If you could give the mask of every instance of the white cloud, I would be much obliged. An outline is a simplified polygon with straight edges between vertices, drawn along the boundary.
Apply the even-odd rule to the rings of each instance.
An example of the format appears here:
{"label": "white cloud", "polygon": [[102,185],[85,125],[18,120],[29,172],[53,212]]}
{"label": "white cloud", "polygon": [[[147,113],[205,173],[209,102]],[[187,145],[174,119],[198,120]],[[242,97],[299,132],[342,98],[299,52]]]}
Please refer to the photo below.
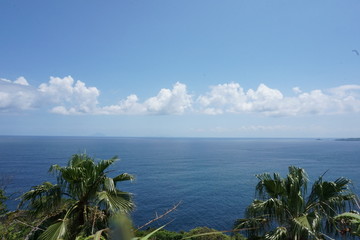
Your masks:
{"label": "white cloud", "polygon": [[146,113],[146,109],[142,104],[138,102],[138,97],[133,94],[129,96],[124,100],[123,100],[118,103],[119,104],[102,107],[98,112],[98,114],[144,114]]}
{"label": "white cloud", "polygon": [[0,78],[0,112],[21,111],[43,107],[52,113],[70,115],[77,114],[116,115],[177,115],[194,112],[196,113],[216,115],[221,114],[245,114],[255,113],[270,116],[324,115],[331,114],[360,113],[360,85],[345,85],[326,90],[313,90],[309,92],[302,92],[299,87],[292,88],[296,95],[291,97],[284,96],[280,91],[261,84],[255,89],[244,90],[239,83],[228,83],[211,86],[209,92],[199,96],[193,102],[193,96],[188,94],[186,85],[178,82],[170,89],[165,88],[160,90],[156,96],[140,101],[137,95],[133,94],[115,104],[102,106],[99,102],[100,91],[95,87],[89,87],[83,82],[69,76],[64,78],[50,77],[49,82],[40,84],[38,88],[31,86],[24,77],[20,77],[13,81]]}
{"label": "white cloud", "polygon": [[251,89],[247,91],[247,96],[249,104],[248,103],[249,107],[248,109],[254,112],[262,112],[266,114],[270,114],[275,113],[278,111],[278,107],[281,103],[282,102],[284,97],[280,91],[276,89],[272,89],[261,83],[255,92]]}
{"label": "white cloud", "polygon": [[0,83],[5,83],[3,82],[10,83],[14,83],[12,81],[7,79],[1,78],[0,79]]}
{"label": "white cloud", "polygon": [[245,93],[243,88],[237,83],[231,83],[227,84],[220,84],[216,86],[212,86],[210,92],[205,95],[198,98],[198,102],[200,105],[200,111],[204,113],[211,114],[219,114],[228,112],[233,113],[256,112],[265,112],[275,110],[279,103],[283,98],[282,93],[278,90],[270,88],[263,84],[260,84],[257,90],[250,89]]}
{"label": "white cloud", "polygon": [[14,81],[4,79],[0,79],[1,88],[0,93],[0,109],[4,111],[23,110],[38,107],[40,102],[50,108],[50,112],[58,114],[68,115],[79,114],[126,114],[130,115],[137,114],[183,114],[186,110],[191,108],[192,98],[187,92],[186,85],[177,82],[172,89],[161,89],[157,95],[148,99],[140,103],[137,96],[133,94],[122,100],[117,104],[106,106],[99,106],[98,98],[101,92],[95,87],[87,87],[85,83],[81,81],[76,81],[70,76],[62,78],[56,77],[50,77],[49,82],[40,84],[37,89],[29,85],[25,78],[21,77]]}
{"label": "white cloud", "polygon": [[25,78],[21,76],[22,77],[20,77],[13,81],[7,79],[1,78],[0,77],[0,81],[4,82],[17,84],[27,86],[29,86],[29,84]]}
{"label": "white cloud", "polygon": [[247,99],[246,95],[243,90],[238,83],[229,83],[227,84],[218,84],[220,85],[209,87],[211,88],[211,92],[203,96],[198,97],[197,101],[200,105],[203,113],[210,114],[221,114],[225,112],[236,112],[247,111],[250,107],[248,103],[247,104]]}
{"label": "white cloud", "polygon": [[4,79],[0,79],[0,112],[9,112],[15,110],[27,110],[35,108],[39,106],[39,97],[35,88],[29,86],[25,78],[21,77],[14,81]]}
{"label": "white cloud", "polygon": [[349,112],[360,112],[360,85],[346,85],[331,89],[325,92],[321,90],[314,90],[308,93],[301,91],[299,87],[292,88],[298,95],[295,97],[284,97],[282,93],[276,89],[272,89],[261,83],[256,90],[250,89],[245,93],[244,89],[237,83],[229,83],[210,87],[211,91],[202,96],[198,97],[197,102],[199,105],[199,111],[205,114],[240,113],[258,113],[270,116],[286,116],[323,114],[337,114]]}
{"label": "white cloud", "polygon": [[183,114],[186,110],[190,108],[192,103],[191,95],[187,94],[186,85],[177,82],[174,86],[172,90],[168,89],[161,89],[157,96],[150,98],[143,103],[149,113],[162,114]]}
{"label": "white cloud", "polygon": [[58,105],[52,108],[51,112],[62,114],[74,114],[93,113],[96,111],[98,102],[97,98],[98,98],[100,94],[99,90],[95,87],[87,87],[83,82],[79,80],[75,82],[71,76],[62,78],[54,77],[50,77],[50,81],[47,83],[43,83],[39,86],[38,90],[51,102]]}
{"label": "white cloud", "polygon": [[27,86],[29,86],[29,84],[25,78],[21,76],[22,77],[17,78],[14,82],[16,84]]}
{"label": "white cloud", "polygon": [[140,103],[138,97],[134,94],[129,96],[124,100],[120,101],[117,105],[106,106],[101,108],[98,113],[101,114],[151,114],[182,114],[191,107],[192,100],[191,96],[187,94],[186,85],[182,84],[178,82],[174,85],[172,90],[168,89],[161,89],[157,96],[148,99],[142,103]]}
{"label": "white cloud", "polygon": [[293,92],[297,94],[303,93],[302,92],[302,91],[299,87],[296,87],[292,88]]}
{"label": "white cloud", "polygon": [[290,129],[290,127],[285,125],[250,125],[246,126],[242,126],[236,129],[239,131],[271,131],[286,130]]}

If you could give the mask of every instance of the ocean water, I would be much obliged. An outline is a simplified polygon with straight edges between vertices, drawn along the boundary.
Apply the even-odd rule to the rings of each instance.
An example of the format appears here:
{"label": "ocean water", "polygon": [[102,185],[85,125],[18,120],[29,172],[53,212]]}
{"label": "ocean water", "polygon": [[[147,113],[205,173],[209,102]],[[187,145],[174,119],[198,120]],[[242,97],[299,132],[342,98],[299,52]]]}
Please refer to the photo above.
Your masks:
{"label": "ocean water", "polygon": [[[173,212],[151,226],[156,227],[168,222],[167,230],[188,230],[198,226],[207,226],[222,230],[230,230],[235,219],[243,217],[244,210],[254,197],[257,180],[255,174],[266,172],[277,172],[285,176],[289,165],[305,168],[312,182],[326,171],[325,179],[332,180],[344,176],[352,180],[354,189],[358,194],[360,183],[360,142],[306,139],[213,139],[173,138],[121,138],[99,137],[21,137],[5,136],[0,138],[0,175],[6,185],[6,191],[15,197],[34,186],[46,181],[55,182],[55,177],[48,173],[49,167],[53,164],[65,165],[72,154],[86,151],[89,155],[103,160],[118,154],[121,160],[115,163],[110,174],[131,173],[137,177],[133,183],[124,183],[117,186],[122,190],[133,193],[137,207],[132,216],[135,225],[140,226],[169,209],[181,201],[180,206]],[[7,203],[10,208],[15,209],[18,202],[14,200]]]}

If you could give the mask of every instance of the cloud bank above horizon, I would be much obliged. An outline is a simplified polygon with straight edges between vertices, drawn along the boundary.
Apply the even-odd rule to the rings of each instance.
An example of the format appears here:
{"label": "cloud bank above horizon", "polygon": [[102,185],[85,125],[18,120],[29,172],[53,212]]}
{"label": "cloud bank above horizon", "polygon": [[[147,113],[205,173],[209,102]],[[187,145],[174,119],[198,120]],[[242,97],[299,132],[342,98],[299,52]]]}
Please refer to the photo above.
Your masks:
{"label": "cloud bank above horizon", "polygon": [[178,82],[173,85],[172,89],[163,88],[154,96],[142,101],[133,93],[124,99],[111,105],[103,106],[99,103],[100,91],[95,87],[89,87],[83,82],[79,80],[75,81],[70,75],[63,78],[53,77],[46,83],[42,83],[37,87],[31,86],[24,77],[20,77],[15,80],[11,80],[0,78],[0,113],[26,111],[32,111],[43,108],[54,114],[71,115],[87,114],[96,115],[181,115],[189,113],[210,115],[256,113],[268,116],[278,117],[285,116],[342,114],[347,113],[360,113],[360,85],[344,85],[325,90],[315,89],[309,92],[303,92],[297,85],[293,89],[294,96],[285,96],[280,90],[271,88],[261,83],[257,89],[244,90],[239,83],[232,82],[211,86],[208,92],[196,96],[189,94],[185,84]]}

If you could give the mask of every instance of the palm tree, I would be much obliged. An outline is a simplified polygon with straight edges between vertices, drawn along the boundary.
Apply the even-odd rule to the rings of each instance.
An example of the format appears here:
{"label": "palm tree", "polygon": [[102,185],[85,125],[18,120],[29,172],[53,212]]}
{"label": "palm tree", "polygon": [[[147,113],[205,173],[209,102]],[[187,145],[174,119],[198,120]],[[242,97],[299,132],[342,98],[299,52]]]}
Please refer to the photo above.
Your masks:
{"label": "palm tree", "polygon": [[292,166],[290,166],[288,174],[286,178],[282,178],[279,174],[274,173],[273,176],[267,173],[256,175],[259,181],[256,187],[256,192],[259,199],[255,199],[248,207],[246,213],[248,219],[240,219],[235,223],[236,229],[247,228],[251,230],[249,233],[253,235],[262,233],[266,233],[264,238],[273,240],[288,239],[300,240],[305,239],[323,239],[328,236],[325,233],[335,232],[334,217],[339,213],[346,210],[347,204],[351,207],[353,203],[355,196],[349,188],[350,180],[343,178],[339,178],[332,182],[323,180],[323,175],[313,184],[310,194],[306,196],[307,192],[308,176],[304,169]]}
{"label": "palm tree", "polygon": [[[117,156],[107,160],[102,160],[96,163],[93,158],[85,154],[75,154],[68,162],[67,166],[63,167],[56,165],[50,167],[49,172],[54,173],[57,178],[57,183],[53,184],[49,182],[45,182],[22,195],[20,206],[26,204],[31,213],[37,216],[41,216],[43,220],[36,230],[44,226],[48,226],[44,232],[40,235],[39,239],[74,239],[78,236],[86,236],[94,233],[98,230],[106,227],[109,217],[116,213],[129,213],[134,207],[130,193],[120,191],[117,187],[117,183],[122,181],[133,180],[133,176],[129,174],[125,173],[112,177],[106,176],[109,172],[107,169],[117,160]],[[35,235],[40,231],[34,231]]]}

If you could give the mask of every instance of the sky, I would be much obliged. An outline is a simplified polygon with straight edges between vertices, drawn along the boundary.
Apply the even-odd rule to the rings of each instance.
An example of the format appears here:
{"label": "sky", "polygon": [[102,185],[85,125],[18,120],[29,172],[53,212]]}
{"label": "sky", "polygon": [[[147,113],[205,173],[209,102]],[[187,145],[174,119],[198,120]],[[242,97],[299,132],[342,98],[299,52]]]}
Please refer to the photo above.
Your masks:
{"label": "sky", "polygon": [[328,138],[360,137],[360,0],[341,1],[327,0],[310,1],[260,0],[126,0],[90,1],[0,0],[0,135],[93,136],[152,137],[244,137]]}

